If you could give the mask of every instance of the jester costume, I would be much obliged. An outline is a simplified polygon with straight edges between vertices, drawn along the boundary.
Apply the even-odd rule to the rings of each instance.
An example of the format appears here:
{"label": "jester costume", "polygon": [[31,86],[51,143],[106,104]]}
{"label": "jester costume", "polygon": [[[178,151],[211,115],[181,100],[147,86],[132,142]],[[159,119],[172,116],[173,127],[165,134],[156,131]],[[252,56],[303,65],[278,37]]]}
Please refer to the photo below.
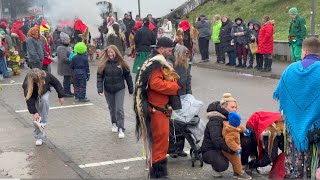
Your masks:
{"label": "jester costume", "polygon": [[136,80],[136,87],[134,97],[134,108],[136,115],[136,131],[138,140],[142,138],[145,146],[148,166],[151,178],[161,178],[167,176],[167,163],[166,156],[169,145],[169,118],[171,115],[171,108],[168,104],[170,95],[177,95],[178,91],[180,87],[176,81],[176,77],[173,76],[173,69],[167,62],[164,56],[159,54],[152,58],[145,61],[139,71]]}

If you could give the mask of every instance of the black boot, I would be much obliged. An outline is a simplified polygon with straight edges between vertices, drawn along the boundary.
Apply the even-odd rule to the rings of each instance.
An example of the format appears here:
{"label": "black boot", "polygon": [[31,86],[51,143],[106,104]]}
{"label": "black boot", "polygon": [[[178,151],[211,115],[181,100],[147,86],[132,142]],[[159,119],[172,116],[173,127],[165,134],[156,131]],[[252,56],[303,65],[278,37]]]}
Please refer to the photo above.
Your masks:
{"label": "black boot", "polygon": [[267,70],[269,66],[269,60],[265,58],[265,59],[262,60],[264,61],[263,70],[260,72],[269,72]]}
{"label": "black boot", "polygon": [[242,67],[242,59],[238,59],[238,65],[235,67],[239,68]]}
{"label": "black boot", "polygon": [[152,167],[150,169],[150,178],[152,179],[167,178],[168,174],[167,169],[167,159],[163,159],[165,160],[162,160],[152,164]]}
{"label": "black boot", "polygon": [[272,63],[272,59],[268,59],[268,65],[266,73],[267,72],[271,72],[272,68],[271,69]]}
{"label": "black boot", "polygon": [[243,63],[241,67],[242,68],[246,68],[247,67],[246,64],[247,60],[245,59],[244,58]]}
{"label": "black boot", "polygon": [[258,70],[262,70],[263,68],[263,59],[261,58],[259,58],[257,62],[258,62]]}

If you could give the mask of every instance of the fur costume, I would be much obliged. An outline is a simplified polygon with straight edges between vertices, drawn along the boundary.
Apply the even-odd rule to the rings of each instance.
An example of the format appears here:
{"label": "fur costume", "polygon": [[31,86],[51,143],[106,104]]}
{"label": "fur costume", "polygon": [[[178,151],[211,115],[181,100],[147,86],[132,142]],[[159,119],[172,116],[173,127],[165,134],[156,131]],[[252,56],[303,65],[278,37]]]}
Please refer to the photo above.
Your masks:
{"label": "fur costume", "polygon": [[15,75],[20,75],[20,57],[17,51],[13,50],[10,50],[9,53],[9,62],[12,68],[14,76]]}
{"label": "fur costume", "polygon": [[[162,112],[155,107],[163,108],[163,104],[155,103],[150,99],[157,100],[159,102],[169,101],[169,95],[177,95],[180,86],[175,81],[175,77],[171,77],[173,69],[162,55],[158,55],[145,61],[141,67],[136,78],[136,87],[134,97],[134,108],[136,115],[136,133],[138,140],[142,138],[144,140],[144,144],[146,151],[147,163],[149,168],[152,167],[150,171],[151,176],[161,177],[166,176],[166,153],[168,149],[164,150],[163,148],[170,145],[168,140],[166,144],[164,141],[169,138],[169,122],[169,117],[165,116],[165,112]],[[151,88],[155,78],[163,77],[162,83],[166,85],[160,88],[163,89],[158,91]],[[164,172],[156,172],[160,165]],[[154,152],[157,152],[157,157],[153,157]],[[150,107],[153,102],[154,107]],[[168,137],[163,137],[167,134],[168,132]],[[159,155],[159,149],[161,149],[160,156]],[[157,136],[156,141],[153,137]],[[165,128],[165,129],[156,129],[159,128]],[[168,125],[166,130],[166,124]],[[159,131],[165,131],[160,133]],[[163,153],[164,157],[161,157]],[[165,110],[170,110],[169,108]]]}

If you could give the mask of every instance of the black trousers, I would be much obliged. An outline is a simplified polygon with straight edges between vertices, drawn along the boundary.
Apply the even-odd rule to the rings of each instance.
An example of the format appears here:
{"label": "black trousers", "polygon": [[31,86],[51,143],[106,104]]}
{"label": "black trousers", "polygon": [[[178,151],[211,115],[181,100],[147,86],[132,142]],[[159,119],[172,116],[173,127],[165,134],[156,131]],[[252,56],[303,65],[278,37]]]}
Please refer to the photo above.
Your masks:
{"label": "black trousers", "polygon": [[202,156],[204,162],[211,165],[214,171],[218,172],[222,172],[227,170],[229,166],[229,162],[227,158],[222,154],[222,151],[218,150],[210,150],[203,153]]}
{"label": "black trousers", "polygon": [[222,48],[222,44],[220,43],[215,43],[215,50],[217,58],[217,61],[220,62],[220,61],[225,62],[225,55]]}
{"label": "black trousers", "polygon": [[202,60],[206,60],[209,59],[209,40],[206,38],[201,38],[203,37],[199,38],[199,49],[201,54],[201,58]]}

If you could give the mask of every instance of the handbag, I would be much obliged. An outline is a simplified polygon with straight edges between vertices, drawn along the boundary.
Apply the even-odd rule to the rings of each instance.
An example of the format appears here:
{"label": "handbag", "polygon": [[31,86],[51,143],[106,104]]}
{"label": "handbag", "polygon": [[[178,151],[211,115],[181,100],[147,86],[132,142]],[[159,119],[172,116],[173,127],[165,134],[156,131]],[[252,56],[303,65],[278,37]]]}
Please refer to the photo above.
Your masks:
{"label": "handbag", "polygon": [[258,45],[256,41],[255,41],[251,43],[249,43],[249,47],[252,54],[256,54],[258,51]]}

